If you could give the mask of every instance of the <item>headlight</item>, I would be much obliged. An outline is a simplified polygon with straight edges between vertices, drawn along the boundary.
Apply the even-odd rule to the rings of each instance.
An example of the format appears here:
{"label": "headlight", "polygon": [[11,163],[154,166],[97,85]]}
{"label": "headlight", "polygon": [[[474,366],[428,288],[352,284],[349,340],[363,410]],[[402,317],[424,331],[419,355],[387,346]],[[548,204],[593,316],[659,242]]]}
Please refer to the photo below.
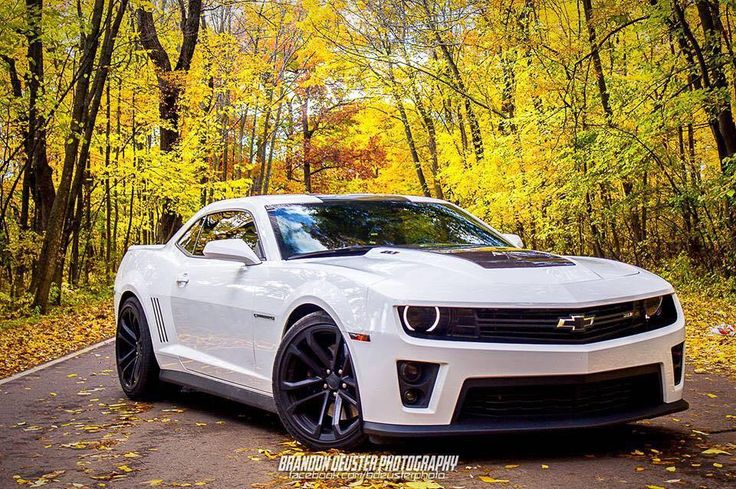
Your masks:
{"label": "headlight", "polygon": [[435,306],[431,307],[415,306],[404,306],[401,311],[404,326],[411,331],[424,332],[431,332],[436,329],[440,321],[440,309]]}
{"label": "headlight", "polygon": [[662,310],[663,296],[649,298],[644,300],[644,307],[645,311],[646,319],[650,319],[655,317],[661,314]]}

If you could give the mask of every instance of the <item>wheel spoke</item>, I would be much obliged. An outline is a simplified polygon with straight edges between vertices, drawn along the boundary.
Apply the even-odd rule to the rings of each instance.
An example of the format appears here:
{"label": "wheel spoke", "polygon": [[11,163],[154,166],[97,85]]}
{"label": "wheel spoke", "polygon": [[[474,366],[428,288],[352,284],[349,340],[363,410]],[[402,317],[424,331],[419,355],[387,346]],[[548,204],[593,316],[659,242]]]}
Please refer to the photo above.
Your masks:
{"label": "wheel spoke", "polygon": [[339,394],[342,398],[350,404],[356,407],[357,409],[358,404],[357,400],[344,391],[341,391]]}
{"label": "wheel spoke", "polygon": [[342,435],[343,432],[340,426],[340,419],[342,412],[342,397],[338,395],[335,399],[332,417],[332,424],[333,430],[336,435]]}
{"label": "wheel spoke", "polygon": [[123,366],[121,361],[121,372],[124,373],[133,365],[137,359],[137,357],[136,357],[129,359],[125,364]]}
{"label": "wheel spoke", "polygon": [[315,363],[315,362],[311,357],[296,346],[292,346],[289,351],[295,356],[306,366],[311,369],[313,373],[318,374],[323,374],[324,369]]}
{"label": "wheel spoke", "polygon": [[322,364],[325,369],[333,367],[332,366],[331,360],[317,340],[314,332],[310,332],[306,338],[308,346],[317,357]]}
{"label": "wheel spoke", "polygon": [[[126,333],[129,337],[129,339],[133,341],[133,343],[128,342],[134,346],[138,339],[137,336],[126,323],[126,321],[121,321],[120,325],[121,325],[122,332]],[[120,336],[127,340],[123,335]]]}
{"label": "wheel spoke", "polygon": [[302,405],[319,397],[325,394],[324,390],[310,395],[301,399],[295,400],[288,408],[289,413],[292,414]]}
{"label": "wheel spoke", "polygon": [[121,364],[122,364],[128,360],[130,356],[135,354],[136,350],[134,349],[130,349],[127,353],[120,357],[119,358],[118,363]]}
{"label": "wheel spoke", "polygon": [[344,340],[341,334],[337,334],[337,339],[335,351],[332,361],[332,370],[335,371],[344,366],[344,358],[346,357],[343,348],[345,344]]}
{"label": "wheel spoke", "polygon": [[325,390],[324,394],[324,398],[320,412],[318,416],[317,421],[315,428],[311,433],[315,436],[319,436],[323,430],[330,402],[329,392]]}
{"label": "wheel spoke", "polygon": [[314,386],[320,384],[324,382],[322,378],[318,377],[313,377],[302,380],[296,381],[282,381],[281,384],[282,388],[286,390],[293,390],[302,389],[310,386]]}
{"label": "wheel spoke", "polygon": [[131,377],[131,382],[133,383],[137,383],[139,378],[140,378],[140,373],[142,369],[142,365],[143,363],[140,356],[136,356],[133,369],[132,370]]}

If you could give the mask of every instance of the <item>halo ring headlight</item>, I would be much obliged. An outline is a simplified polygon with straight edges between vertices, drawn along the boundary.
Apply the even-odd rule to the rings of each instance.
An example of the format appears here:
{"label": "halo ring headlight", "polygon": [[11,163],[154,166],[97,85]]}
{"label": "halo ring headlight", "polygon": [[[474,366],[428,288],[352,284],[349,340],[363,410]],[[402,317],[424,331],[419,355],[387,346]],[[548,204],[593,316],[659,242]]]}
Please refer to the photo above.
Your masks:
{"label": "halo ring headlight", "polygon": [[440,319],[440,311],[439,307],[435,306],[405,306],[403,310],[403,318],[405,326],[411,331],[416,331],[415,327],[412,326],[408,318],[408,312],[411,307],[421,307],[429,309],[433,308],[435,312],[435,318],[432,324],[429,328],[422,330],[425,332],[431,332],[438,326]]}
{"label": "halo ring headlight", "polygon": [[646,319],[650,319],[658,315],[662,311],[663,297],[661,296],[649,298],[644,300],[644,304]]}

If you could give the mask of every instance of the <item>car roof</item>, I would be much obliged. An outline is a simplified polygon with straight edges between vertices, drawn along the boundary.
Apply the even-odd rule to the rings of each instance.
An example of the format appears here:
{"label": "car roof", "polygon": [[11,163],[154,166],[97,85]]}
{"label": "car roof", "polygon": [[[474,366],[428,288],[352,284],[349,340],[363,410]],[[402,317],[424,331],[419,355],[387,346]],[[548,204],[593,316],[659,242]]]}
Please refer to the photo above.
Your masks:
{"label": "car roof", "polygon": [[441,200],[429,197],[387,194],[375,194],[365,193],[363,194],[285,194],[263,195],[223,200],[211,203],[205,208],[209,211],[216,210],[222,208],[229,208],[252,205],[265,206],[271,205],[321,203],[321,202],[360,201],[399,201],[422,202],[445,202]]}

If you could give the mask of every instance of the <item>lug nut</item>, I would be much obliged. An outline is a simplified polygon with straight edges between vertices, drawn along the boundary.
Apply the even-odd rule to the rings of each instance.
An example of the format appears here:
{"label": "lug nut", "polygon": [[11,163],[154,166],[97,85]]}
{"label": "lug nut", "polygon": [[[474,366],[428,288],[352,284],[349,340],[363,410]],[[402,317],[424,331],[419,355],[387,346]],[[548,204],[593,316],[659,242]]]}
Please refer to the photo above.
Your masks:
{"label": "lug nut", "polygon": [[328,388],[328,384],[324,383],[326,384],[323,384],[323,389],[327,389]]}
{"label": "lug nut", "polygon": [[333,392],[333,397],[337,397],[337,392]]}
{"label": "lug nut", "polygon": [[343,370],[341,369],[338,370],[338,375],[342,375],[343,374]]}
{"label": "lug nut", "polygon": [[327,369],[326,372],[326,374],[329,374],[327,375],[331,374],[331,370],[329,369]]}
{"label": "lug nut", "polygon": [[341,387],[344,389],[347,389],[347,385],[346,383],[342,383]]}

